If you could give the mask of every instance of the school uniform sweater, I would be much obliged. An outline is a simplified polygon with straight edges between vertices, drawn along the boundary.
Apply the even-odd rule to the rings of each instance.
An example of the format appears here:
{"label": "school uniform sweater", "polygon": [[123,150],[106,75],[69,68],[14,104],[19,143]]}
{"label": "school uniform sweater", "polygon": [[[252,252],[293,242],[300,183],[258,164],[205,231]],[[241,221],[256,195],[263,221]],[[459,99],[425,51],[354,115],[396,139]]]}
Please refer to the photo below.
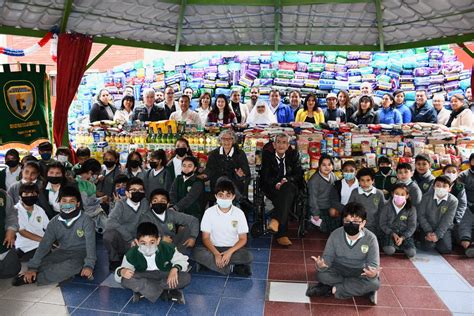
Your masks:
{"label": "school uniform sweater", "polygon": [[140,218],[144,213],[149,212],[150,207],[149,206],[148,200],[144,198],[140,203],[138,210],[136,211],[130,206],[127,203],[127,199],[121,200],[117,202],[114,207],[109,214],[109,216],[106,225],[106,230],[114,229],[118,231],[123,239],[127,242],[131,242],[136,236],[136,231]]}
{"label": "school uniform sweater", "polygon": [[420,203],[423,195],[421,190],[418,185],[415,181],[411,181],[407,186],[409,191],[410,198],[412,202],[413,206],[417,207]]}
{"label": "school uniform sweater", "polygon": [[452,194],[448,194],[448,197],[446,201],[443,200],[438,204],[434,197],[435,194],[433,189],[426,193],[417,208],[418,221],[424,233],[434,232],[439,239],[444,237],[448,230],[452,228],[454,218],[458,203],[457,199]]}
{"label": "school uniform sweater", "polygon": [[139,222],[150,222],[156,225],[159,231],[162,236],[169,236],[174,239],[176,235],[176,225],[187,226],[190,231],[190,237],[197,239],[199,232],[199,221],[196,217],[183,213],[175,211],[171,209],[167,209],[164,214],[165,216],[163,221],[151,210],[142,214]]}
{"label": "school uniform sweater", "polygon": [[460,173],[458,178],[460,182],[464,184],[466,192],[467,200],[469,205],[473,205],[474,203],[474,172],[469,169]]}
{"label": "school uniform sweater", "polygon": [[370,231],[366,229],[363,230],[364,236],[357,240],[352,246],[348,243],[345,231],[342,226],[331,233],[326,244],[323,254],[323,258],[328,268],[318,269],[318,271],[324,271],[334,265],[342,266],[350,270],[361,270],[369,266],[374,268],[379,267],[380,262],[379,247],[376,236]]}
{"label": "school uniform sweater", "polygon": [[432,172],[425,173],[427,174],[422,175],[416,172],[414,173],[413,179],[418,185],[422,193],[423,194],[424,194],[430,190],[433,185],[435,178],[431,173]]}
{"label": "school uniform sweater", "polygon": [[179,175],[173,182],[170,193],[170,200],[173,207],[176,211],[183,212],[187,214],[192,215],[199,219],[203,216],[203,212],[199,203],[199,199],[204,191],[204,186],[203,182],[194,175],[189,178],[185,181],[183,175]]}
{"label": "school uniform sweater", "polygon": [[[154,271],[163,271],[167,272],[176,267],[180,271],[186,271],[188,267],[188,257],[180,253],[174,246],[163,241],[161,241],[156,252],[152,257],[147,259],[138,249],[138,246],[133,247],[127,251],[123,259],[121,266],[116,269],[114,276],[116,281],[120,283],[122,279],[121,275],[118,274],[123,267],[137,272]],[[149,266],[149,261],[150,259],[154,261],[156,267]]]}
{"label": "school uniform sweater", "polygon": [[451,189],[451,194],[456,197],[458,201],[458,205],[456,211],[454,222],[455,224],[459,224],[463,218],[464,214],[467,210],[467,200],[466,191],[464,186],[461,182],[457,181],[456,180]]}
{"label": "school uniform sweater", "polygon": [[78,253],[85,253],[84,263],[83,267],[87,267],[94,269],[96,261],[96,248],[95,229],[94,224],[91,218],[82,212],[81,213],[78,218],[69,226],[64,222],[59,219],[59,215],[55,216],[49,223],[44,235],[34,256],[28,263],[28,269],[30,270],[37,271],[40,266],[43,259],[51,250],[54,242],[58,243],[60,249],[70,251],[75,251]]}
{"label": "school uniform sweater", "polygon": [[8,230],[18,231],[19,226],[18,223],[18,214],[16,208],[14,208],[13,203],[11,198],[4,190],[0,189],[0,239],[2,243],[0,243],[0,254],[2,254],[9,250],[3,243],[7,229]]}
{"label": "school uniform sweater", "polygon": [[392,199],[390,199],[381,209],[379,225],[384,234],[388,235],[392,235],[394,233],[406,239],[412,237],[416,229],[417,223],[417,218],[416,209],[413,207],[408,208],[406,205],[397,214]]}
{"label": "school uniform sweater", "polygon": [[338,200],[338,195],[334,184],[337,179],[332,172],[329,176],[329,182],[321,176],[319,172],[316,172],[310,179],[308,183],[309,205],[312,216],[319,216],[322,209],[328,209],[332,207],[335,207],[340,204]]}
{"label": "school uniform sweater", "polygon": [[396,171],[392,169],[389,173],[385,175],[380,171],[378,171],[375,175],[375,180],[374,185],[377,189],[384,190],[388,191],[388,194],[385,195],[385,199],[388,199],[391,195],[394,186],[397,182],[396,173]]}
{"label": "school uniform sweater", "polygon": [[152,169],[145,171],[143,177],[145,188],[147,198],[149,198],[152,191],[159,188],[168,191],[171,189],[171,186],[174,179],[168,168],[164,167],[155,177],[154,170]]}
{"label": "school uniform sweater", "polygon": [[371,193],[367,195],[364,193],[360,193],[362,190],[362,188],[352,191],[351,195],[349,199],[349,203],[354,202],[359,203],[363,205],[366,211],[367,215],[366,221],[367,221],[366,227],[375,233],[379,225],[379,217],[381,210],[385,203],[384,195],[382,191],[374,187]]}
{"label": "school uniform sweater", "polygon": [[113,198],[114,189],[114,181],[116,177],[122,173],[119,166],[115,166],[113,170],[106,174],[106,170],[102,170],[101,174],[105,177],[97,184],[97,191],[104,193],[105,195],[111,197],[109,198]]}

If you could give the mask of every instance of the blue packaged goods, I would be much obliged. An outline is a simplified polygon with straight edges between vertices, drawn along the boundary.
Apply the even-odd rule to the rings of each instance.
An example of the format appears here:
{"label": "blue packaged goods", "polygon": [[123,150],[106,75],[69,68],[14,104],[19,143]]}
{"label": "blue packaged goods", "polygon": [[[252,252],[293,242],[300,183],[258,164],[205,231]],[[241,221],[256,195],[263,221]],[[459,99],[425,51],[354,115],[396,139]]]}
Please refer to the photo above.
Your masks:
{"label": "blue packaged goods", "polygon": [[273,80],[273,84],[281,86],[286,86],[290,84],[290,79],[282,78],[276,78]]}
{"label": "blue packaged goods", "polygon": [[334,72],[324,71],[323,73],[322,71],[320,78],[323,79],[333,79],[335,78],[335,74]]}
{"label": "blue packaged goods", "polygon": [[334,89],[341,90],[349,90],[349,82],[347,81],[336,80],[334,83]]}
{"label": "blue packaged goods", "polygon": [[463,90],[459,89],[453,89],[455,90],[448,91],[447,97],[448,97],[449,100],[453,95],[458,94],[463,94]]}
{"label": "blue packaged goods", "polygon": [[323,90],[330,90],[334,88],[335,80],[329,79],[320,79],[319,82],[319,88]]}
{"label": "blue packaged goods", "polygon": [[347,81],[348,80],[348,76],[347,72],[336,72],[335,77],[336,81],[337,80]]}
{"label": "blue packaged goods", "polygon": [[259,58],[261,64],[270,64],[272,61],[272,55],[269,54],[267,55],[262,54]]}
{"label": "blue packaged goods", "polygon": [[442,84],[444,81],[444,76],[442,75],[433,75],[431,76],[430,77],[430,84]]}
{"label": "blue packaged goods", "polygon": [[430,77],[415,77],[414,80],[414,84],[417,86],[429,85],[430,83]]}
{"label": "blue packaged goods", "polygon": [[339,72],[346,72],[347,70],[347,66],[344,64],[345,65],[337,64],[336,63],[334,70],[334,71]]}

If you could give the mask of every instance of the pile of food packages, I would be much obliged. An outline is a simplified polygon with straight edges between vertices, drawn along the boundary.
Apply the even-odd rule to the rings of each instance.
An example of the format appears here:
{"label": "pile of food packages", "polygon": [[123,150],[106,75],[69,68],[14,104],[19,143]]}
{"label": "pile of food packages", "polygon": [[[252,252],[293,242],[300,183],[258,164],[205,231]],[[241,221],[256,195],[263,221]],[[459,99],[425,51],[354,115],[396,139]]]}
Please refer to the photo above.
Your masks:
{"label": "pile of food packages", "polygon": [[[308,123],[298,123],[282,125],[277,124],[263,128],[253,128],[237,131],[238,143],[247,155],[250,166],[254,167],[260,165],[263,147],[274,135],[283,132],[291,136],[291,145],[299,151],[302,166],[308,177],[318,168],[321,155],[325,153],[334,157],[336,171],[340,170],[343,162],[348,159],[354,160],[359,167],[377,167],[377,157],[388,156],[395,166],[398,162],[414,163],[414,157],[420,153],[429,154],[433,162],[433,168],[438,169],[448,164],[460,165],[467,160],[471,152],[474,152],[474,131],[465,129],[447,128],[441,125],[426,123],[414,123],[395,125],[373,125],[361,126],[331,122],[325,130]],[[199,159],[202,169],[206,165],[207,153],[219,146],[218,136],[223,127],[212,126],[205,129],[170,120],[146,123],[134,122],[132,126],[124,125],[121,129],[113,122],[94,127],[80,133],[77,138],[77,145],[90,147],[93,158],[102,161],[103,152],[109,149],[115,149],[120,155],[120,162],[125,164],[128,153],[133,150],[139,151],[144,158],[153,150],[163,149],[171,159],[177,138],[183,137],[187,139],[193,152]]]}
{"label": "pile of food packages", "polygon": [[320,107],[325,107],[326,103],[325,96],[330,92],[337,92],[343,88],[353,95],[360,93],[359,88],[363,82],[371,82],[375,96],[381,96],[384,92],[404,89],[407,102],[414,100],[416,89],[426,89],[429,98],[435,93],[442,93],[448,96],[457,93],[463,93],[466,88],[470,86],[470,70],[466,70],[449,45],[390,52],[324,52],[320,51],[282,52],[267,52],[252,56],[242,56],[238,55],[226,56],[219,55],[203,57],[197,61],[170,67],[162,58],[146,64],[142,61],[130,62],[116,67],[107,72],[87,75],[83,79],[78,91],[78,98],[70,109],[69,130],[73,140],[79,125],[87,118],[95,96],[99,89],[106,87],[112,96],[116,105],[120,105],[124,86],[133,86],[135,97],[139,101],[144,88],[151,87],[159,91],[169,86],[173,87],[177,98],[186,87],[191,87],[194,92],[191,108],[195,109],[200,95],[204,92],[208,92],[213,96],[220,94],[229,96],[232,89],[241,89],[243,97],[243,102],[248,101],[251,87],[259,87],[261,99],[267,99],[270,91],[275,88],[285,94],[294,89],[299,90],[303,96],[309,93],[315,93],[319,98]]}

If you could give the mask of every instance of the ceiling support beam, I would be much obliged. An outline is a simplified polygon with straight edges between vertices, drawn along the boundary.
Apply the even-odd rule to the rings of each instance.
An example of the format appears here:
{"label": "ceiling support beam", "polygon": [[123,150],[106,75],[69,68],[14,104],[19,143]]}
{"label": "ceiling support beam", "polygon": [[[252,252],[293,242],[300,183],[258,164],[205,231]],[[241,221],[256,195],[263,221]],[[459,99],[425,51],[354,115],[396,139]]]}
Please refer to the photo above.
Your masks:
{"label": "ceiling support beam", "polygon": [[281,4],[281,0],[275,0],[274,7],[274,27],[275,25],[274,32],[274,50],[277,51],[279,50],[280,35],[281,29],[281,11],[282,9]]}
{"label": "ceiling support beam", "polygon": [[[274,0],[188,0],[187,5],[215,5],[238,6],[274,6]],[[281,6],[297,6],[302,5],[325,4],[343,4],[364,3],[368,3],[374,0],[281,0]],[[159,2],[179,5],[181,0],[159,0]]]}
{"label": "ceiling support beam", "polygon": [[381,3],[382,0],[375,0],[376,11],[377,27],[378,31],[379,47],[380,51],[385,51],[384,43],[383,24],[382,12]]}
{"label": "ceiling support beam", "polygon": [[179,16],[176,39],[175,46],[175,52],[177,52],[179,51],[183,25],[185,12],[186,8],[187,0],[181,0]]}
{"label": "ceiling support beam", "polygon": [[86,67],[86,71],[101,57],[113,46],[110,44],[108,44],[88,63]]}
{"label": "ceiling support beam", "polygon": [[404,43],[394,44],[388,45],[385,47],[387,51],[396,50],[400,50],[421,47],[432,46],[450,44],[458,43],[462,43],[474,41],[474,33],[468,33],[468,34],[449,36],[424,40],[417,41]]}
{"label": "ceiling support beam", "polygon": [[65,5],[64,9],[63,16],[60,27],[60,32],[63,33],[66,31],[68,19],[69,19],[69,16],[72,10],[72,6],[73,0],[65,0]]}

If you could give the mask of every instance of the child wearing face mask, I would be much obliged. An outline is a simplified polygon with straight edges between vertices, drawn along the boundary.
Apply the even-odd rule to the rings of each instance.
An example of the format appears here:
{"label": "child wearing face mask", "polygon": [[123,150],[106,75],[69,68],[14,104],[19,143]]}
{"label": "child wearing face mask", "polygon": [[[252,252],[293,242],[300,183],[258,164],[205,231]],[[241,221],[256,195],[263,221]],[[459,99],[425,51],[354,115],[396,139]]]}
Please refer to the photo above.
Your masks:
{"label": "child wearing face mask", "polygon": [[164,189],[168,192],[170,190],[174,177],[171,173],[169,168],[165,168],[167,161],[166,154],[164,150],[160,149],[151,153],[149,161],[150,169],[145,172],[144,176],[144,180],[146,192],[147,196],[156,189]]}
{"label": "child wearing face mask", "polygon": [[362,204],[367,213],[366,228],[373,232],[377,237],[380,234],[379,219],[380,214],[385,202],[384,196],[382,191],[374,187],[375,173],[371,168],[362,168],[357,173],[357,178],[359,182],[359,187],[357,190],[353,190],[349,199],[349,202],[356,202]]}
{"label": "child wearing face mask", "polygon": [[468,165],[469,169],[465,170],[459,174],[459,182],[463,183],[465,187],[468,204],[468,208],[470,209],[471,213],[474,213],[474,153],[472,153],[469,158]]}
{"label": "child wearing face mask", "polygon": [[442,175],[435,179],[433,189],[423,196],[423,199],[417,208],[418,214],[418,221],[420,225],[422,233],[420,237],[421,247],[427,249],[431,249],[435,248],[442,254],[449,254],[452,250],[452,239],[451,232],[458,203],[457,198],[450,194],[451,188],[451,180],[446,176]]}
{"label": "child wearing face mask", "polygon": [[389,158],[384,156],[378,157],[378,170],[375,175],[375,182],[374,184],[376,188],[381,190],[384,194],[385,199],[387,200],[389,199],[394,186],[397,182],[396,171],[392,169],[392,164]]}
{"label": "child wearing face mask", "polygon": [[396,168],[397,178],[397,183],[402,183],[406,185],[409,189],[409,193],[413,206],[417,207],[417,206],[421,201],[422,197],[422,193],[417,183],[412,180],[413,174],[413,169],[411,165],[407,163],[399,163]]}
{"label": "child wearing face mask", "polygon": [[193,252],[193,256],[197,264],[197,271],[201,265],[226,276],[229,272],[242,276],[249,276],[252,274],[251,265],[253,258],[252,254],[244,247],[247,243],[248,225],[245,215],[242,210],[231,204],[235,196],[235,189],[233,183],[228,180],[222,180],[215,185],[215,195],[217,204],[207,209],[201,222],[202,240],[205,247],[196,247]]}
{"label": "child wearing face mask", "polygon": [[105,229],[103,236],[104,245],[107,250],[109,258],[109,267],[110,271],[114,271],[120,264],[123,256],[134,243],[134,239],[137,227],[140,219],[143,214],[149,211],[149,203],[145,197],[145,192],[143,180],[134,176],[127,182],[126,189],[126,198],[116,201],[114,207],[109,214]]}
{"label": "child wearing face mask", "polygon": [[[13,286],[18,286],[30,283],[36,283],[39,285],[43,285],[61,282],[78,274],[85,278],[91,279],[96,260],[96,244],[94,224],[90,217],[86,215],[82,212],[81,200],[81,195],[78,189],[72,186],[65,186],[61,188],[58,199],[61,206],[61,212],[50,221],[35,253],[33,257],[28,263],[28,270],[24,273],[17,276],[13,281]],[[58,248],[53,250],[53,243],[58,243]]]}
{"label": "child wearing face mask", "polygon": [[129,249],[123,258],[121,265],[117,268],[114,274],[116,281],[120,283],[124,288],[131,289],[134,293],[132,302],[136,303],[143,297],[154,303],[160,298],[165,301],[171,301],[180,304],[185,304],[184,294],[181,290],[190,283],[191,277],[189,273],[185,272],[188,267],[188,257],[182,254],[172,245],[163,241],[156,226],[153,223],[145,222],[137,226],[137,237],[135,240],[135,246]]}
{"label": "child wearing face mask", "polygon": [[133,151],[129,153],[125,167],[125,172],[124,172],[129,178],[136,177],[143,179],[144,172],[143,165],[143,159],[140,153],[136,152],[137,151]]}
{"label": "child wearing face mask", "polygon": [[429,156],[425,154],[420,154],[415,157],[415,170],[413,178],[418,185],[423,194],[430,190],[433,184],[435,178],[431,172],[431,160]]}
{"label": "child wearing face mask", "polygon": [[185,157],[182,161],[182,171],[173,182],[170,192],[171,208],[176,211],[185,213],[193,216],[200,220],[203,212],[200,203],[200,198],[204,191],[204,185],[202,181],[196,177],[196,173],[198,165],[198,161],[195,157],[191,156],[189,157]]}
{"label": "child wearing face mask", "polygon": [[469,208],[464,184],[459,181],[458,176],[458,170],[456,166],[452,165],[446,165],[443,169],[443,174],[449,178],[451,182],[451,194],[455,196],[458,200],[458,205],[454,219],[453,236],[457,244],[461,245],[463,248],[467,257],[474,257],[474,246],[472,243],[472,235],[474,227],[473,224],[473,214]]}
{"label": "child wearing face mask", "polygon": [[21,179],[13,184],[8,190],[8,194],[12,199],[14,204],[17,204],[20,199],[19,192],[20,184],[33,183],[41,187],[43,183],[39,180],[40,172],[40,167],[38,162],[32,161],[27,161],[24,165],[21,172]]}
{"label": "child wearing face mask", "polygon": [[120,201],[121,200],[126,199],[126,186],[129,179],[126,175],[122,174],[119,174],[114,180],[113,187],[114,189],[113,194],[113,198],[110,202],[109,205],[111,211],[115,206],[116,202]]}
{"label": "child wearing face mask", "polygon": [[32,258],[43,236],[49,222],[48,217],[43,209],[37,204],[38,202],[39,188],[34,184],[22,184],[20,187],[20,201],[15,206],[18,212],[18,218],[19,230],[16,235],[17,237],[15,245],[18,256],[22,261],[27,261]]}
{"label": "child wearing face mask", "polygon": [[41,158],[39,161],[40,169],[41,170],[40,174],[42,177],[46,177],[47,165],[55,160],[52,157],[53,147],[51,143],[49,142],[43,142],[38,145],[38,153],[40,154]]}
{"label": "child wearing face mask", "polygon": [[19,152],[15,149],[10,149],[6,152],[5,159],[5,164],[9,167],[0,171],[0,189],[6,190],[12,186],[15,182],[19,181],[21,172]]}
{"label": "child wearing face mask", "polygon": [[392,255],[398,250],[403,250],[407,257],[411,258],[415,256],[416,252],[413,236],[415,232],[417,224],[417,217],[416,210],[411,204],[408,188],[405,184],[395,184],[392,198],[387,202],[381,210],[380,217],[380,228],[382,232],[381,243],[384,253],[388,255]]}
{"label": "child wearing face mask", "polygon": [[121,167],[120,169],[119,154],[114,150],[109,150],[104,153],[103,158],[103,164],[99,179],[97,183],[97,191],[99,196],[107,196],[111,199],[113,198],[114,188],[113,184],[115,179],[122,174]]}
{"label": "child wearing face mask", "polygon": [[188,140],[184,138],[180,138],[176,140],[175,147],[175,155],[172,160],[168,163],[167,167],[168,171],[173,179],[174,179],[180,175],[182,170],[182,162],[184,158],[188,156],[192,156],[192,151],[191,153],[190,148]]}
{"label": "child wearing face mask", "polygon": [[351,194],[353,190],[358,188],[359,184],[356,175],[356,165],[354,161],[350,160],[345,162],[344,162],[342,166],[343,178],[335,182],[336,191],[339,193],[340,201],[342,207],[348,203]]}
{"label": "child wearing face mask", "polygon": [[199,233],[199,220],[195,217],[181,212],[177,212],[168,208],[170,200],[169,193],[164,189],[156,189],[152,191],[149,198],[151,210],[141,215],[140,222],[149,222],[154,224],[157,226],[163,241],[172,244],[182,253],[187,253],[188,249],[194,247],[197,238]]}

